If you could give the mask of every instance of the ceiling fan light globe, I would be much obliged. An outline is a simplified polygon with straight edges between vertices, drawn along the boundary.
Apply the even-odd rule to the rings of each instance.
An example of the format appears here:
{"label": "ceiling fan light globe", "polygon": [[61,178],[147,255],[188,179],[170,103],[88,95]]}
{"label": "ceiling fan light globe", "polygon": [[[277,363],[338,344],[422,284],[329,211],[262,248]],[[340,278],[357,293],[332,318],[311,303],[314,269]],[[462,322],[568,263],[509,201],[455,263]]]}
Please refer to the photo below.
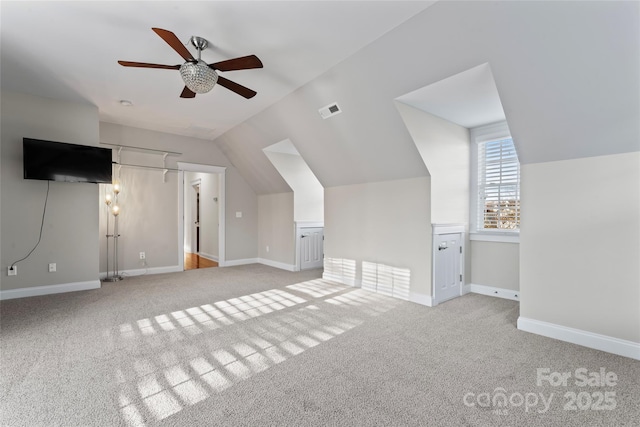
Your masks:
{"label": "ceiling fan light globe", "polygon": [[195,93],[202,94],[211,91],[218,79],[218,74],[203,61],[199,60],[197,63],[191,62],[185,62],[180,68],[180,74],[187,88],[188,88]]}

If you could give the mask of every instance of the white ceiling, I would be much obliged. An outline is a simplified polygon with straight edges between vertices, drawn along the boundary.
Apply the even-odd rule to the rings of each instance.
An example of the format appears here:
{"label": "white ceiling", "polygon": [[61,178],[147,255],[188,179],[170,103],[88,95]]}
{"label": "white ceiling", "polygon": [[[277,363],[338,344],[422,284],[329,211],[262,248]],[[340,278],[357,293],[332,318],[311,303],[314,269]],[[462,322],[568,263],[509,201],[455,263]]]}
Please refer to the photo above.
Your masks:
{"label": "white ceiling", "polygon": [[489,64],[483,64],[414,91],[398,98],[398,101],[465,127],[470,128],[505,120],[505,115]]}
{"label": "white ceiling", "polygon": [[[271,105],[323,73],[390,30],[431,5],[433,1],[295,1],[125,2],[10,2],[2,1],[1,6],[1,89],[59,99],[92,103],[98,107],[103,121],[204,138],[213,139]],[[221,87],[215,87],[212,92],[189,99],[179,98],[183,85],[178,72],[173,70],[126,68],[117,64],[117,60],[123,60],[174,65],[183,62],[181,57],[152,31],[153,26],[173,31],[195,53],[188,41],[192,35],[204,37],[210,42],[210,48],[203,52],[203,60],[209,63],[255,53],[262,61],[265,68],[221,73],[226,77],[258,92],[257,97],[247,100]],[[124,108],[118,102],[123,99],[130,100],[134,106]]]}

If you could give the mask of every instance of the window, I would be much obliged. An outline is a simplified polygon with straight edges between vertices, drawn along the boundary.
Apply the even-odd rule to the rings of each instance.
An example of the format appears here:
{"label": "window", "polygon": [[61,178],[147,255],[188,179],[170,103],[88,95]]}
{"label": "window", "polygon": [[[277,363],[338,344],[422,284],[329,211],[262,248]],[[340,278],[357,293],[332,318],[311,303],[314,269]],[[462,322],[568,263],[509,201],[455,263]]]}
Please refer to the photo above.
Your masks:
{"label": "window", "polygon": [[517,242],[520,228],[520,166],[515,146],[506,122],[500,122],[471,129],[472,145],[472,183],[471,206],[471,240],[488,240]]}
{"label": "window", "polygon": [[512,231],[518,231],[520,224],[520,166],[513,141],[510,137],[497,140],[483,142],[478,145],[478,215],[477,226],[478,230],[491,231],[507,230]]}

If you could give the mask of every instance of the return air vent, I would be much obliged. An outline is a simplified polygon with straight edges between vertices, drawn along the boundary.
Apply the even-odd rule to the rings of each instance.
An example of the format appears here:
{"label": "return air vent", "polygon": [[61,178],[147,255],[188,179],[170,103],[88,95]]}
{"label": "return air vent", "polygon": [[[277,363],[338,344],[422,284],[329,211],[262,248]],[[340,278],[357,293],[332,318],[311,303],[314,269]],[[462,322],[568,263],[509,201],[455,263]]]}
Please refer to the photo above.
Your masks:
{"label": "return air vent", "polygon": [[322,118],[325,119],[338,114],[342,112],[340,108],[337,103],[332,103],[318,110]]}

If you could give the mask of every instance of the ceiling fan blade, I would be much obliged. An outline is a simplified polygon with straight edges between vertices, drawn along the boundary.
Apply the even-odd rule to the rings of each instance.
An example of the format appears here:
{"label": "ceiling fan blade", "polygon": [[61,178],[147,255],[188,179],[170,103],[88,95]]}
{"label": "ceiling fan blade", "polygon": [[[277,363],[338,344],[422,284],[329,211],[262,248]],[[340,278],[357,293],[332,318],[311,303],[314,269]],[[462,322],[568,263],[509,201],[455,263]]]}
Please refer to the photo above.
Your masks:
{"label": "ceiling fan blade", "polygon": [[126,61],[118,61],[119,64],[123,66],[129,67],[152,68],[165,69],[169,69],[178,70],[180,67],[180,65],[169,65],[157,64],[145,63]]}
{"label": "ceiling fan blade", "polygon": [[185,86],[180,96],[182,98],[193,98],[197,95],[187,87]]}
{"label": "ceiling fan blade", "polygon": [[217,82],[220,85],[248,99],[253,97],[258,93],[254,91],[239,84],[225,78],[219,75]]}
{"label": "ceiling fan blade", "polygon": [[238,70],[259,68],[263,68],[263,64],[257,56],[253,55],[241,57],[222,61],[208,65],[215,70],[224,71],[229,71]]}
{"label": "ceiling fan blade", "polygon": [[151,28],[157,34],[175,50],[179,54],[187,61],[196,61],[192,55],[186,47],[182,43],[173,32],[166,30],[158,28]]}

